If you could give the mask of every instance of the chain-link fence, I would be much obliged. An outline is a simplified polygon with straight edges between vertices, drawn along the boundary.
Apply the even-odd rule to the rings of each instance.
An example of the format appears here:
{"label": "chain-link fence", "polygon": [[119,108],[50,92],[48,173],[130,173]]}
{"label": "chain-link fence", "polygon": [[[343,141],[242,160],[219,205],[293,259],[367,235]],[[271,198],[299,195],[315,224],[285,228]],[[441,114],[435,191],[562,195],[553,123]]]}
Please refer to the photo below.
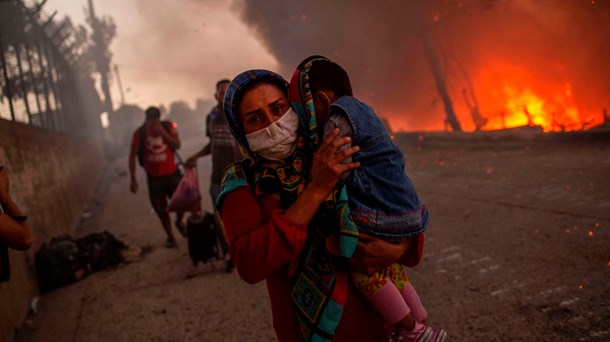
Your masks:
{"label": "chain-link fence", "polygon": [[63,25],[56,23],[52,16],[45,18],[40,14],[42,5],[32,5],[20,0],[0,0],[0,118],[34,125],[49,130],[60,132],[75,132],[91,126],[96,121],[93,117],[97,115],[97,126],[99,126],[100,101],[90,76],[83,78],[76,70],[77,59],[72,52],[69,44],[71,32],[64,30]]}

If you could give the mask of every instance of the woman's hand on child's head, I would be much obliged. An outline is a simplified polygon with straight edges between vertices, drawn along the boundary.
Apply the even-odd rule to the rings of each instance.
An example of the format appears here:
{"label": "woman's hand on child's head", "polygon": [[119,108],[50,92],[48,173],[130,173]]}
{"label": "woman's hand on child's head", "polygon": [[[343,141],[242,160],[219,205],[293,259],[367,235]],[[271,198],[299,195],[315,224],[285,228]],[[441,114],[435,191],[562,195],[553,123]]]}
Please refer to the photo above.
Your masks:
{"label": "woman's hand on child's head", "polygon": [[310,186],[315,188],[327,194],[331,192],[342,174],[360,166],[360,162],[346,163],[342,163],[343,160],[359,151],[359,146],[353,146],[337,153],[337,150],[342,146],[351,142],[351,138],[347,136],[338,138],[339,130],[338,127],[326,137],[318,150],[315,154],[311,170],[311,181]]}
{"label": "woman's hand on child's head", "polygon": [[398,242],[391,242],[365,234],[361,232],[359,236],[358,244],[355,252],[353,256],[350,260],[351,267],[355,271],[369,275],[384,269],[395,263],[400,262],[405,254],[411,246],[413,240],[406,240]]}

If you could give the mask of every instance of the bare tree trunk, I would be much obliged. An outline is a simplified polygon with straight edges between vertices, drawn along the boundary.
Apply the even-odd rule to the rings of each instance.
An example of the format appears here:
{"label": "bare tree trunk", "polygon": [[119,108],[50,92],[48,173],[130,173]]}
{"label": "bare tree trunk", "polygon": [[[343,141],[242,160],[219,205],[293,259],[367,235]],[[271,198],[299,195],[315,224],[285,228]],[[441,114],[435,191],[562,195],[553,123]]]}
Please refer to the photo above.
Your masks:
{"label": "bare tree trunk", "polygon": [[454,132],[462,132],[461,125],[457,119],[444,77],[432,39],[426,28],[423,29],[423,37],[426,54],[428,61],[430,64],[435,80],[437,90],[443,101],[448,123]]}

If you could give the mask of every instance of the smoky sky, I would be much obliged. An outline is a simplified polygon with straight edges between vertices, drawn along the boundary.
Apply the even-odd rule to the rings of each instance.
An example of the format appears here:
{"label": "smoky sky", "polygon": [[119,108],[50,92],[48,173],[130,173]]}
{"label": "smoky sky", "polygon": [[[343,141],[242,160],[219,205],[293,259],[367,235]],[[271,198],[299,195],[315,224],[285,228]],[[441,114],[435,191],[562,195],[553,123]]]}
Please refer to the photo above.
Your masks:
{"label": "smoky sky", "polygon": [[[116,48],[118,62],[122,62],[125,75],[137,79],[137,83],[132,83],[132,88],[139,92],[141,97],[148,96],[152,90],[161,102],[168,103],[170,98],[177,100],[183,99],[192,104],[196,97],[209,98],[213,96],[215,83],[220,79],[229,78],[246,68],[252,68],[262,64],[266,67],[274,64],[273,59],[248,32],[247,28],[237,20],[226,2],[219,0],[186,0],[182,1],[160,0],[150,1],[136,0],[130,2],[134,11],[132,24],[123,18],[124,27],[118,26],[119,32]],[[122,47],[118,44],[121,38]],[[148,91],[142,87],[147,86]]]}
{"label": "smoky sky", "polygon": [[552,96],[551,88],[569,84],[580,109],[601,112],[602,108],[610,106],[610,5],[610,1],[572,0],[484,0],[466,1],[444,0],[428,1],[386,0],[382,1],[350,0],[321,1],[271,0],[237,0],[232,7],[280,63],[280,72],[288,78],[299,61],[312,54],[325,55],[341,64],[350,74],[356,96],[372,104],[382,116],[388,116],[392,124],[404,129],[443,129],[444,114],[424,48],[422,32],[428,32],[434,44],[460,120],[466,128],[473,127],[460,90],[465,88],[465,74],[474,82],[476,95],[481,99],[481,112],[496,116],[499,104],[488,101],[498,89],[486,85],[483,79],[500,82],[502,78],[510,79],[516,73],[523,74],[522,79]]}
{"label": "smoky sky", "polygon": [[[265,49],[230,7],[231,3],[223,0],[94,0],[97,16],[109,16],[116,22],[117,35],[110,46],[113,57],[112,64],[118,65],[127,103],[136,104],[143,108],[152,105],[169,105],[172,101],[185,100],[192,108],[197,98],[213,99],[215,83],[220,79],[229,78],[248,68],[277,68],[275,58]],[[49,0],[44,7],[47,16],[57,9],[59,18],[68,15],[75,24],[85,24],[86,0]],[[116,76],[113,72],[111,76],[111,88],[115,109],[120,99]]]}

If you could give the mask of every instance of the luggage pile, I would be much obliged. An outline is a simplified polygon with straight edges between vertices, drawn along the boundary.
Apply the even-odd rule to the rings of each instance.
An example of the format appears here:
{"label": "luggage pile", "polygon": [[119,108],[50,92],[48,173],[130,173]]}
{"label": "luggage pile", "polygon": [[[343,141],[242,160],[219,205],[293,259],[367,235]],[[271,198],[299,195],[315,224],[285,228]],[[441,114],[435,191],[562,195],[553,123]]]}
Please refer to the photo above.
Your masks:
{"label": "luggage pile", "polygon": [[71,236],[65,235],[53,238],[50,243],[44,243],[36,254],[35,264],[39,287],[41,292],[47,292],[77,281],[94,272],[113,268],[124,260],[121,252],[126,248],[125,244],[106,231],[91,234],[82,238],[74,240]]}

